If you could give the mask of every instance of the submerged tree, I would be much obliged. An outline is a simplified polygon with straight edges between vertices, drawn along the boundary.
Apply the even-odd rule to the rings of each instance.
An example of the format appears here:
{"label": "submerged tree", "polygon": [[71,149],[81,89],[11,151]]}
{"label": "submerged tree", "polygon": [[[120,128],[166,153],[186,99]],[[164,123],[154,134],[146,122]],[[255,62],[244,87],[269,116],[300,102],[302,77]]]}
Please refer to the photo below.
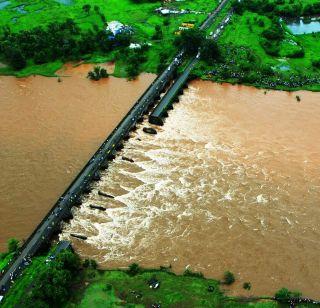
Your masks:
{"label": "submerged tree", "polygon": [[87,77],[88,78],[92,80],[98,81],[99,80],[102,78],[108,78],[109,76],[106,69],[99,66],[95,66],[93,70],[94,71],[89,71]]}
{"label": "submerged tree", "polygon": [[10,238],[12,239],[9,239],[7,243],[8,247],[8,251],[9,253],[13,253],[17,251],[19,248],[19,241],[16,239],[14,238]]}

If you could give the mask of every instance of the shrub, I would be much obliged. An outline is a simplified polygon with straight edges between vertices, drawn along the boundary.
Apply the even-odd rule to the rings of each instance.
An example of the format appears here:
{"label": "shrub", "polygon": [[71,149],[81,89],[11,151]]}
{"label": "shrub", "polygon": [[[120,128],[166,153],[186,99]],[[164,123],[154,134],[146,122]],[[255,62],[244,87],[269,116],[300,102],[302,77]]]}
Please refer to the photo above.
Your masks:
{"label": "shrub", "polygon": [[96,261],[91,259],[85,259],[85,261],[83,263],[83,267],[88,268],[97,269],[98,265]]}
{"label": "shrub", "polygon": [[252,289],[251,288],[251,283],[250,282],[247,282],[243,283],[243,289],[248,290]]}
{"label": "shrub", "polygon": [[93,70],[94,71],[89,71],[87,77],[88,78],[92,80],[98,81],[99,80],[102,78],[108,78],[109,76],[106,69],[99,66],[95,66]]}
{"label": "shrub", "polygon": [[319,59],[312,61],[312,63],[313,67],[318,68],[320,68],[320,59]]}
{"label": "shrub", "polygon": [[281,302],[287,302],[295,298],[297,298],[301,297],[301,293],[298,291],[291,291],[285,288],[281,288],[283,289],[278,290],[275,295],[276,300],[280,301]]}
{"label": "shrub", "polygon": [[8,247],[8,251],[9,253],[13,253],[17,251],[19,248],[19,241],[16,239],[12,238],[10,239],[9,239],[7,243]]}
{"label": "shrub", "polygon": [[134,263],[130,265],[128,270],[128,274],[131,276],[134,276],[140,273],[141,272],[141,268],[140,267],[137,263]]}
{"label": "shrub", "polygon": [[88,268],[90,264],[90,260],[89,259],[85,259],[85,261],[83,263],[83,267]]}
{"label": "shrub", "polygon": [[229,271],[226,271],[224,274],[224,284],[229,285],[233,284],[235,282],[235,278],[233,273]]}

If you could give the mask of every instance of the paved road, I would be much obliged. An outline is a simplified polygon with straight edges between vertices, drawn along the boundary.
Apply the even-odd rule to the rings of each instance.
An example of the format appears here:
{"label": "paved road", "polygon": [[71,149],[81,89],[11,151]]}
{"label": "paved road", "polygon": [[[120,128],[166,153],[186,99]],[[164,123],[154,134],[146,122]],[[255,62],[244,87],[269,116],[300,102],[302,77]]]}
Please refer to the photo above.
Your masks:
{"label": "paved road", "polygon": [[[48,242],[59,226],[62,219],[69,216],[72,207],[86,189],[110,154],[114,152],[116,147],[124,138],[136,124],[137,120],[147,111],[150,106],[165,88],[169,81],[172,80],[176,71],[179,66],[183,62],[184,50],[181,50],[175,57],[168,67],[159,75],[135,104],[116,128],[100,147],[94,155],[71,184],[35,230],[30,236],[22,248],[20,253],[9,267],[0,280],[0,294],[5,294],[10,287],[11,283],[21,274],[23,269],[28,265],[30,258],[34,256],[44,242]],[[204,29],[211,25],[216,15],[229,0],[224,0],[214,12],[210,14],[200,28]]]}
{"label": "paved road", "polygon": [[[201,55],[199,51],[195,57],[191,59],[187,66],[183,72],[173,84],[162,98],[160,102],[157,106],[153,111],[149,117],[149,122],[156,125],[164,125],[164,119],[167,115],[167,111],[179,93],[180,90],[184,85],[186,83],[191,72],[195,66],[199,61]],[[221,21],[215,30],[210,37],[214,40],[217,40],[225,27],[229,22],[233,13],[233,10],[230,10],[226,17]]]}
{"label": "paved road", "polygon": [[229,1],[230,0],[223,0],[219,5],[208,17],[205,21],[200,27],[200,30],[204,30],[211,26],[213,22],[217,16],[224,7]]}

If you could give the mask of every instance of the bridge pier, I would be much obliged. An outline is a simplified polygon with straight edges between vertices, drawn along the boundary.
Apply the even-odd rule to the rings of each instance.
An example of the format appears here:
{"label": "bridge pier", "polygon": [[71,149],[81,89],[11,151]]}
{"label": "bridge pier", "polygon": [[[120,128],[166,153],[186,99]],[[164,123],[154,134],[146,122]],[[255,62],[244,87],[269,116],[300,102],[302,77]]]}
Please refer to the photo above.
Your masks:
{"label": "bridge pier", "polygon": [[101,178],[99,171],[96,171],[94,174],[92,179],[95,181],[99,181]]}
{"label": "bridge pier", "polygon": [[74,204],[76,206],[80,206],[82,203],[82,199],[83,198],[79,197],[75,199]]}
{"label": "bridge pier", "polygon": [[106,170],[108,167],[108,163],[109,162],[105,161],[100,165],[100,169],[102,170]]}
{"label": "bridge pier", "polygon": [[83,193],[85,194],[87,194],[91,193],[92,189],[92,188],[90,184],[86,185],[83,189]]}
{"label": "bridge pier", "polygon": [[118,151],[122,150],[124,148],[124,144],[121,142],[120,142],[116,145],[115,149]]}
{"label": "bridge pier", "polygon": [[115,157],[116,157],[114,152],[112,152],[108,154],[107,159],[111,161],[115,159]]}

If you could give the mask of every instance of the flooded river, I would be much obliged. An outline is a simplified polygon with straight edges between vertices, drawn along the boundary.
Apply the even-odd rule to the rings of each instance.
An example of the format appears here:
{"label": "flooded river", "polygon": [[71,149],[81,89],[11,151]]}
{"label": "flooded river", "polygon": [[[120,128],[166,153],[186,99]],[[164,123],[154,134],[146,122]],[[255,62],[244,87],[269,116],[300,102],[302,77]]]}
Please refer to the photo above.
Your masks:
{"label": "flooded river", "polygon": [[[9,237],[26,238],[36,226],[102,142],[119,122],[128,111],[132,105],[154,79],[154,75],[144,74],[137,81],[128,82],[124,79],[110,78],[106,80],[95,82],[89,81],[86,77],[87,72],[91,69],[91,65],[82,65],[76,68],[69,65],[59,74],[73,77],[62,77],[62,82],[57,82],[57,78],[48,78],[39,76],[19,79],[12,77],[0,77],[0,112],[1,116],[0,127],[0,168],[1,172],[0,183],[0,251],[5,250],[5,242]],[[109,66],[109,72],[113,68]]]}
{"label": "flooded river", "polygon": [[[74,219],[65,227],[61,238],[70,239],[70,231],[88,236],[88,241],[72,239],[73,245],[82,256],[94,258],[104,267],[122,267],[134,262],[149,267],[171,264],[174,271],[181,272],[188,267],[195,271],[201,271],[208,277],[221,278],[224,271],[229,270],[235,273],[237,281],[228,294],[272,294],[281,287],[301,290],[304,295],[319,299],[320,289],[320,175],[320,98],[319,93],[304,92],[292,93],[259,90],[250,87],[212,84],[208,82],[195,81],[176,104],[164,126],[158,129],[156,137],[142,133],[142,127],[150,124],[143,123],[126,144],[122,152],[103,175],[102,179],[80,207],[74,210]],[[242,289],[243,282],[252,282],[252,291],[246,291]],[[115,199],[106,198],[98,195],[98,190],[114,195]],[[90,204],[106,207],[106,212],[90,209]],[[134,163],[122,160],[121,156],[133,159]],[[297,102],[296,95],[301,96],[301,101]]]}

